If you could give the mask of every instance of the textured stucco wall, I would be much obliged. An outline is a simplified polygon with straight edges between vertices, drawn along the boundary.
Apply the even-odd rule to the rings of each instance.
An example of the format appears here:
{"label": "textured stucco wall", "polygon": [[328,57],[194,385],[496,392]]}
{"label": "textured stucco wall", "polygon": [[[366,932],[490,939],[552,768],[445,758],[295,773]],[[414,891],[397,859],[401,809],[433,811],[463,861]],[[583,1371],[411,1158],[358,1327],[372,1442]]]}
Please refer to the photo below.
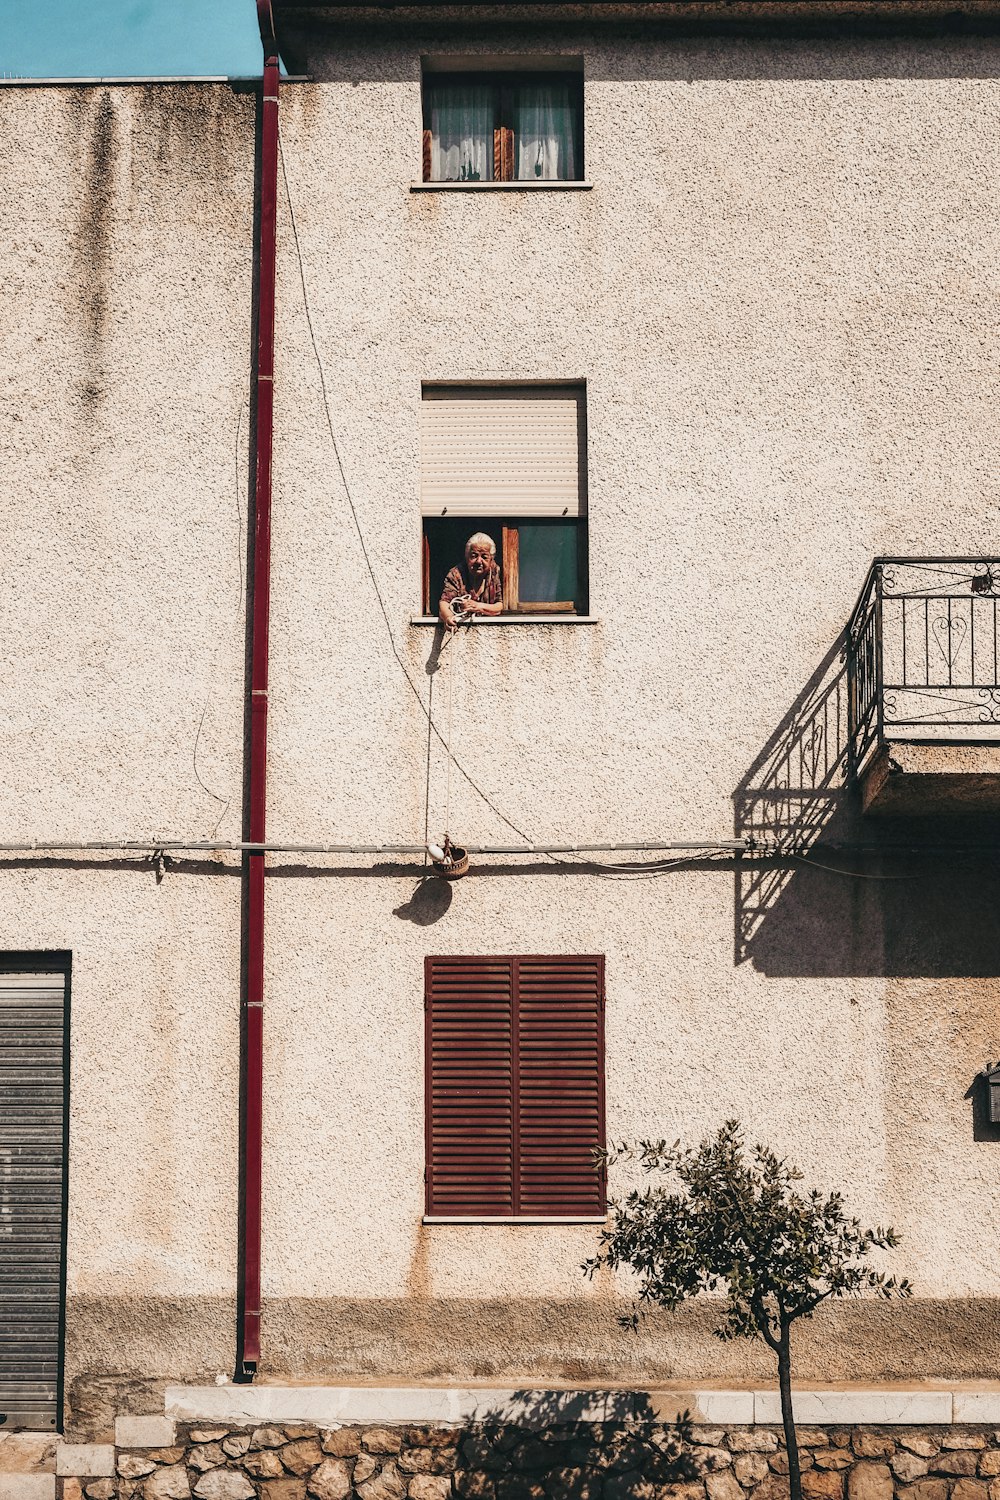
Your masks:
{"label": "textured stucco wall", "polygon": [[[974,553],[995,546],[1000,44],[977,40],[768,43],[542,31],[488,38],[428,32],[380,36],[379,43],[331,28],[309,58],[317,83],[283,90],[282,141],[333,427],[409,687],[379,613],[326,429],[298,266],[284,206],[280,218],[270,836],[288,841],[420,842],[444,817],[444,763],[433,746],[428,775],[426,700],[443,723],[446,668],[433,668],[433,633],[407,622],[420,605],[417,466],[421,380],[587,380],[592,626],[517,625],[476,631],[455,650],[457,756],[510,822],[537,841],[727,838],[788,823],[789,808],[848,838],[859,824],[837,774],[837,711],[844,711],[837,640],[873,553]],[[996,881],[988,866],[867,863],[865,872],[921,878],[881,883],[793,867],[679,869],[654,880],[481,859],[452,891],[373,860],[274,860],[268,888],[264,1375],[584,1379],[755,1377],[764,1368],[754,1351],[708,1340],[705,1309],[627,1340],[614,1325],[617,1290],[585,1283],[593,1229],[423,1226],[422,960],[426,953],[600,951],[608,956],[608,1131],[695,1137],[734,1111],[858,1210],[906,1238],[895,1264],[918,1285],[907,1308],[846,1307],[803,1331],[801,1372],[813,1379],[991,1373],[999,1304],[995,1143],[976,1129],[965,1097],[972,1077],[998,1051]],[[22,417],[12,576],[20,582],[4,659],[9,738],[3,824],[12,836],[223,832],[240,828],[240,525],[244,505],[253,101],[219,90],[18,93],[4,98],[25,161],[46,191],[26,195],[5,370]],[[78,1388],[104,1374],[224,1371],[232,1356],[239,882],[231,874],[0,870],[5,945],[74,947],[74,992],[90,995],[93,1031],[75,1020],[70,1316]],[[425,51],[554,51],[585,55],[588,193],[409,193],[419,171],[419,58]],[[470,842],[509,842],[516,836],[459,775],[452,778],[452,832]],[[104,1120],[111,1113],[136,1144],[110,1152]],[[185,1121],[179,1166],[160,1117]],[[121,1222],[138,1245],[122,1273]]]}
{"label": "textured stucco wall", "polygon": [[[5,202],[4,308],[0,337],[0,427],[5,487],[3,628],[0,649],[0,840],[208,837],[229,802],[219,834],[238,838],[241,816],[243,592],[252,274],[254,99],[221,87],[3,89]],[[67,1287],[67,1386],[95,1368],[139,1376],[231,1369],[236,1244],[240,929],[239,874],[209,859],[157,876],[140,857],[0,859],[0,950],[72,949],[71,1103]]]}

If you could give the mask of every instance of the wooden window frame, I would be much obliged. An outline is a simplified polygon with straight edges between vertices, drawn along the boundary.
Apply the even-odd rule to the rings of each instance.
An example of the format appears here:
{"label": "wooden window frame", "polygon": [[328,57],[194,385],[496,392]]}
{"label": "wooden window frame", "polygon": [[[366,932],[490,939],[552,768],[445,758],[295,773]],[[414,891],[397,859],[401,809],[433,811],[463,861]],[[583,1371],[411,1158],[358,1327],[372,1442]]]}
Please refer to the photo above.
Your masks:
{"label": "wooden window frame", "polygon": [[423,74],[422,85],[422,181],[427,182],[452,180],[431,178],[431,133],[428,117],[426,84],[446,81],[464,84],[490,85],[494,92],[493,165],[493,182],[516,182],[515,173],[514,97],[516,88],[525,83],[551,82],[572,80],[575,86],[576,130],[580,158],[577,178],[553,179],[557,181],[584,181],[584,97],[582,72],[521,69],[516,71],[467,71],[457,72],[429,70]]}
{"label": "wooden window frame", "polygon": [[[531,525],[536,518],[526,516],[522,522],[514,520],[502,526],[500,553],[503,614],[577,615],[576,600],[534,601],[521,599],[519,566],[520,546],[519,525]],[[421,545],[421,579],[423,611],[425,618],[437,614],[440,600],[431,598],[432,589],[430,546],[426,528],[422,526]],[[572,517],[578,529],[578,580],[586,596],[587,560],[587,515]],[[468,517],[470,527],[475,528],[478,522],[475,517]]]}
{"label": "wooden window frame", "polygon": [[[606,1145],[605,1072],[605,961],[603,955],[444,955],[425,958],[425,1218],[444,1221],[587,1221],[604,1219],[607,1207],[606,1171],[594,1168],[594,1192],[583,1192],[572,1207],[564,1206],[579,1191],[579,1163],[570,1156],[552,1171],[552,1184],[538,1181],[549,1173],[547,1163],[555,1143],[565,1140],[575,1105],[565,1101],[565,1085],[580,1094],[580,1048],[587,1049],[586,1034],[566,1028],[566,1055],[547,1060],[563,1039],[548,1013],[538,1018],[539,991],[546,996],[542,1011],[562,1003],[574,1004],[574,965],[578,971],[578,999],[593,1006],[590,1046],[596,1063],[590,1099],[580,1103],[580,1130],[594,1129],[593,1147]],[[486,991],[494,1012],[494,1027],[483,1056],[490,1064],[486,1098],[497,1098],[495,1011],[506,987],[509,993],[509,1146],[507,1156],[468,1165],[482,1120],[469,1125],[469,1139],[455,1143],[452,1113],[468,1097],[473,1114],[482,1106],[472,1093],[464,1095],[453,1073],[453,1056],[475,1048],[472,1030],[467,1041],[446,1007],[453,1004],[464,964],[471,995]],[[453,1178],[457,1165],[470,1182],[501,1170],[504,1159],[509,1163],[509,1192],[494,1185],[455,1188]],[[538,1106],[537,1090],[546,1069],[564,1086]],[[435,1045],[448,1061],[444,1075],[435,1074]],[[435,1180],[435,1164],[443,1152],[444,1181]],[[493,1213],[482,1207],[489,1198],[504,1211]],[[446,1099],[444,1117],[436,1114],[435,1101]],[[445,1007],[436,1028],[435,1001]],[[475,1057],[461,1065],[472,1074],[476,1066]],[[522,1043],[529,1050],[526,1062],[521,1059]],[[526,972],[522,1011],[522,966]],[[539,1127],[539,1108],[547,1122]],[[554,1107],[557,1122],[548,1123]],[[586,1125],[588,1112],[596,1127]]]}

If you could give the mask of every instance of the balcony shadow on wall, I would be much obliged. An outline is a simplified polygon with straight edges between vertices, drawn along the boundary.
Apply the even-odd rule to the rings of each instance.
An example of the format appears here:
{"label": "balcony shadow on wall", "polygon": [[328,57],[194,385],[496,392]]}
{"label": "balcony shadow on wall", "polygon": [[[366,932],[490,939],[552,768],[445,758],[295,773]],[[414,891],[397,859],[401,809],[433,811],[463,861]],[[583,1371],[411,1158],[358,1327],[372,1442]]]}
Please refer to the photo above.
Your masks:
{"label": "balcony shadow on wall", "polygon": [[738,860],[735,876],[735,959],[774,977],[986,977],[1000,974],[1000,883],[996,860],[998,822],[981,818],[865,820],[850,775],[846,655],[843,637],[827,654],[734,791],[734,822],[736,837],[752,839],[759,848]]}

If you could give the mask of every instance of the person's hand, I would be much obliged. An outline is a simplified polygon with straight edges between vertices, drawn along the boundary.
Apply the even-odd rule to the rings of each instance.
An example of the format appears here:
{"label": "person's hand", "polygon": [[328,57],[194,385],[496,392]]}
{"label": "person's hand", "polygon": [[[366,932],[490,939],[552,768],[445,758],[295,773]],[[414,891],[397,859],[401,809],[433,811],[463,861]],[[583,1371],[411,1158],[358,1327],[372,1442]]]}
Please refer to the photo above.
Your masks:
{"label": "person's hand", "polygon": [[457,628],[458,622],[453,611],[448,602],[441,600],[439,607],[439,617],[449,634],[454,632]]}

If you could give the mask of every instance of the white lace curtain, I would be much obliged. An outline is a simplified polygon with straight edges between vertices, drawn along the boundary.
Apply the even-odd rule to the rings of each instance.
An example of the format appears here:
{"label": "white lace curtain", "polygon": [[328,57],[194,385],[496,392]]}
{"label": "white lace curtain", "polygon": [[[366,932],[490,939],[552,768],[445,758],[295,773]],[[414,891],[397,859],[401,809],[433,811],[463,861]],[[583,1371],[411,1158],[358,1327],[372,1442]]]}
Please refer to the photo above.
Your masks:
{"label": "white lace curtain", "polygon": [[435,181],[490,181],[494,174],[494,126],[499,123],[512,130],[514,149],[513,175],[516,180],[576,180],[582,171],[579,140],[579,86],[572,80],[549,79],[517,82],[510,87],[489,79],[481,83],[460,79],[437,79],[427,84],[428,123],[430,135],[430,180]]}
{"label": "white lace curtain", "polygon": [[449,82],[431,84],[428,89],[431,154],[431,181],[461,181],[492,180],[493,174],[495,91],[493,85]]}
{"label": "white lace curtain", "polygon": [[515,152],[515,175],[518,180],[576,180],[579,168],[576,134],[577,111],[576,104],[577,91],[570,82],[547,82],[519,84],[515,92],[514,118]]}

